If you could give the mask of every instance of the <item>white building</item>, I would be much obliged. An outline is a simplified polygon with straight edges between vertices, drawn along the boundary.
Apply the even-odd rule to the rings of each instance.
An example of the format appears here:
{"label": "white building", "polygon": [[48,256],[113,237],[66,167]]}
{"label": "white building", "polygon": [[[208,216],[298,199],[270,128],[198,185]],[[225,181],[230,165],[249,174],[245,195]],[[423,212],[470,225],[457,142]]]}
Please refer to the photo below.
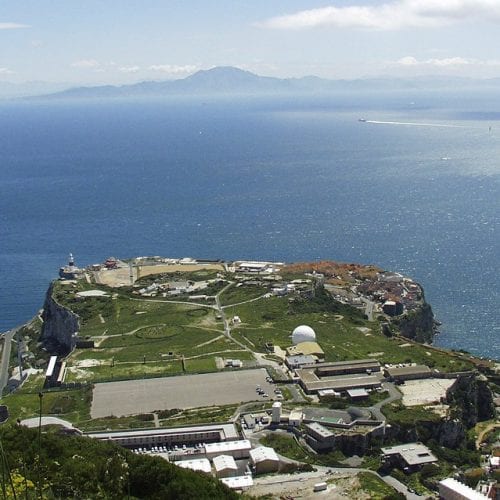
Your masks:
{"label": "white building", "polygon": [[453,478],[447,478],[439,482],[439,496],[444,500],[487,500],[487,497]]}
{"label": "white building", "polygon": [[209,443],[205,444],[204,448],[205,454],[208,459],[212,459],[219,455],[230,455],[235,459],[248,457],[251,449],[251,445],[249,440],[240,440],[236,441],[230,441],[214,443]]}
{"label": "white building", "polygon": [[303,419],[303,414],[301,410],[292,410],[289,415],[289,425],[292,426],[296,427],[300,425]]}
{"label": "white building", "polygon": [[278,456],[273,448],[262,446],[257,448],[250,450],[250,463],[254,466],[256,474],[263,473],[274,472],[278,471],[280,462]]}
{"label": "white building", "polygon": [[213,463],[217,477],[221,478],[232,477],[238,475],[238,468],[236,463],[233,457],[229,455],[220,455],[213,458]]}
{"label": "white building", "polygon": [[175,465],[184,468],[190,469],[194,471],[199,471],[204,472],[210,474],[211,472],[211,468],[209,460],[205,458],[195,459],[191,460],[179,461],[175,462]]}
{"label": "white building", "polygon": [[241,476],[226,478],[221,478],[221,481],[227,486],[232,489],[239,490],[244,490],[252,486],[253,486],[253,479],[251,475],[244,475],[246,476]]}
{"label": "white building", "polygon": [[275,424],[279,424],[281,419],[281,412],[282,406],[281,402],[274,402],[272,406],[272,423]]}

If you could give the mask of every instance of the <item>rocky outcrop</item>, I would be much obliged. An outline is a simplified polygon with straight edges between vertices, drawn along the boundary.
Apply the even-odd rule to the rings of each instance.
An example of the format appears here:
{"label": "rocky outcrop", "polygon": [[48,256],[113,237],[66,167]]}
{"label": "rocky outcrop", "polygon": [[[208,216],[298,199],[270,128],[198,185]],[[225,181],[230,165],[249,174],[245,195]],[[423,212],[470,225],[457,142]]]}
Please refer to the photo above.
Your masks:
{"label": "rocky outcrop", "polygon": [[76,341],[76,335],[80,328],[79,316],[57,302],[53,295],[53,285],[52,283],[47,292],[43,308],[42,319],[43,319],[42,332],[40,340],[47,351],[53,354],[66,355],[74,349]]}
{"label": "rocky outcrop", "polygon": [[456,382],[447,392],[447,401],[452,407],[452,412],[453,416],[461,421],[467,428],[471,428],[478,422],[490,419],[495,417],[495,410],[492,393],[485,378],[474,374],[467,374],[459,377]]}
{"label": "rocky outcrop", "polygon": [[389,442],[391,439],[401,442],[422,442],[426,443],[432,440],[445,447],[455,449],[459,448],[463,445],[466,438],[466,428],[460,420],[456,419],[444,419],[439,422],[422,420],[415,424],[404,425],[392,424],[386,431],[386,438]]}
{"label": "rocky outcrop", "polygon": [[436,332],[436,324],[430,304],[423,302],[419,307],[414,310],[410,311],[403,315],[392,319],[390,322],[396,326],[404,337],[420,342],[426,342],[431,343]]}

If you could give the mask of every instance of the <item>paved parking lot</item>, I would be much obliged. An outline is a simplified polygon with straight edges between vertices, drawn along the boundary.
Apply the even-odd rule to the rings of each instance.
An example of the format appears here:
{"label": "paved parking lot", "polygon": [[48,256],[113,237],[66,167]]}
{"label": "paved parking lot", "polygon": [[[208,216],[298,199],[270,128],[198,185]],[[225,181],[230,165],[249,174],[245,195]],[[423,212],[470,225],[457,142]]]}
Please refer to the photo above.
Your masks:
{"label": "paved parking lot", "polygon": [[441,397],[446,396],[446,391],[455,381],[455,379],[426,379],[422,380],[414,380],[406,381],[404,385],[397,386],[403,395],[402,401],[405,406],[411,406],[424,404],[439,403]]}
{"label": "paved parking lot", "polygon": [[274,386],[266,381],[267,373],[265,369],[256,369],[195,375],[189,375],[172,377],[114,382],[96,384],[94,390],[90,417],[95,418],[110,416],[123,416],[141,413],[147,413],[155,410],[179,408],[180,409],[229,404],[263,399],[255,391],[257,383],[272,398]]}

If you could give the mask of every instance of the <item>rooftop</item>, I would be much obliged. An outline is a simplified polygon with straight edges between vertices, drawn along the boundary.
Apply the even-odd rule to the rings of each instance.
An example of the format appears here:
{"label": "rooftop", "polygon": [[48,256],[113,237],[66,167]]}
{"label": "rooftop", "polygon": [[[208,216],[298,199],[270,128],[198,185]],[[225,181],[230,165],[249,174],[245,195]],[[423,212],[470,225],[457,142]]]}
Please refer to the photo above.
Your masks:
{"label": "rooftop", "polygon": [[249,487],[253,485],[253,479],[251,475],[244,475],[246,476],[241,476],[226,478],[219,479],[227,486],[232,489],[240,489]]}
{"label": "rooftop", "polygon": [[384,455],[387,456],[398,454],[409,466],[414,465],[423,465],[421,464],[436,462],[437,458],[433,455],[427,447],[420,443],[408,443],[406,444],[383,448],[381,450]]}
{"label": "rooftop", "polygon": [[472,500],[485,500],[489,498],[466,485],[460,482],[453,478],[447,478],[439,482],[440,487],[442,485],[460,495],[464,498]]}
{"label": "rooftop", "polygon": [[228,441],[216,443],[209,443],[205,444],[205,453],[210,454],[220,452],[222,454],[229,451],[250,449],[251,445],[249,440],[239,440],[237,441]]}
{"label": "rooftop", "polygon": [[425,365],[415,365],[411,366],[395,367],[390,367],[386,369],[389,376],[393,377],[405,375],[420,374],[427,374],[431,372],[430,368]]}
{"label": "rooftop", "polygon": [[279,461],[279,458],[274,449],[269,447],[261,446],[260,447],[250,450],[250,456],[253,463],[256,463],[266,461],[266,460]]}
{"label": "rooftop", "polygon": [[233,457],[229,455],[220,455],[213,458],[213,463],[216,470],[217,471],[219,471],[227,469],[237,470],[237,465]]}
{"label": "rooftop", "polygon": [[176,465],[180,467],[190,469],[196,471],[201,471],[207,473],[211,473],[211,468],[209,460],[205,458],[189,460],[175,462]]}
{"label": "rooftop", "polygon": [[122,431],[100,432],[88,433],[87,436],[99,439],[116,439],[141,436],[162,436],[174,434],[180,434],[216,431],[220,431],[224,440],[238,440],[239,436],[233,424],[208,424],[210,425],[193,426],[149,429]]}
{"label": "rooftop", "polygon": [[317,433],[323,437],[323,438],[327,438],[332,436],[334,435],[332,432],[322,425],[316,422],[311,422],[313,423],[306,424],[306,428],[307,428]]}

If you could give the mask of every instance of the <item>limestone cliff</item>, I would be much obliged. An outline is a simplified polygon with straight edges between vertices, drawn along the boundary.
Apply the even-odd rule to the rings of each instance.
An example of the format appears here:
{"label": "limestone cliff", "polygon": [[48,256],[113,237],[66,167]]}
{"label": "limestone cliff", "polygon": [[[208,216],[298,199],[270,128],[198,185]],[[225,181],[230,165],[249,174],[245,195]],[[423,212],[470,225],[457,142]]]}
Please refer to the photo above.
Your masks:
{"label": "limestone cliff", "polygon": [[47,351],[53,354],[67,355],[75,346],[76,334],[80,328],[79,316],[57,302],[53,295],[53,284],[51,284],[47,292],[43,308],[42,319],[43,319],[42,332],[40,339]]}
{"label": "limestone cliff", "polygon": [[479,376],[472,374],[459,377],[454,385],[447,391],[447,400],[452,408],[452,413],[454,417],[459,419],[467,428],[471,428],[478,422],[494,418],[495,411],[492,392],[483,376]]}
{"label": "limestone cliff", "polygon": [[410,311],[403,315],[392,319],[391,321],[399,330],[403,336],[418,342],[426,342],[431,343],[434,337],[436,324],[431,306],[424,301],[419,307],[414,310]]}

